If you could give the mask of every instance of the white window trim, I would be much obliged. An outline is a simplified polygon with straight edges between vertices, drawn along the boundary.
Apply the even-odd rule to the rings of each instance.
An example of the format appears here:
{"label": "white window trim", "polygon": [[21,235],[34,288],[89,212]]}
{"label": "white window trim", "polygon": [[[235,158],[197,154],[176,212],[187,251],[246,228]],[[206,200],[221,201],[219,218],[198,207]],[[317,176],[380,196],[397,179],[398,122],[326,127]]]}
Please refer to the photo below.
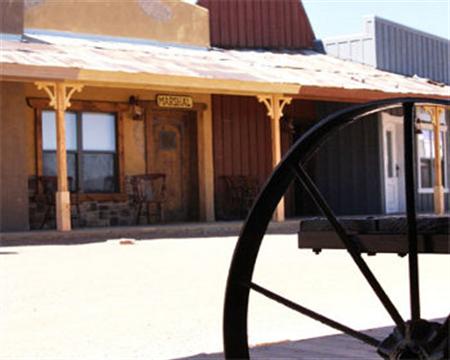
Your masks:
{"label": "white window trim", "polygon": [[[421,183],[420,168],[420,158],[417,152],[417,167],[418,189],[418,193],[423,194],[434,194],[434,187],[427,188],[423,188]],[[447,187],[444,187],[444,193],[449,193],[447,167],[448,169],[448,163],[449,159],[445,151],[444,152],[444,167],[442,170],[444,173],[444,177],[447,182]],[[444,133],[443,139],[444,139],[444,151],[446,148],[448,149],[447,137],[447,133],[448,129],[446,125],[440,125],[440,132]],[[420,129],[433,131],[433,126],[431,123],[427,123],[421,122],[420,125]]]}

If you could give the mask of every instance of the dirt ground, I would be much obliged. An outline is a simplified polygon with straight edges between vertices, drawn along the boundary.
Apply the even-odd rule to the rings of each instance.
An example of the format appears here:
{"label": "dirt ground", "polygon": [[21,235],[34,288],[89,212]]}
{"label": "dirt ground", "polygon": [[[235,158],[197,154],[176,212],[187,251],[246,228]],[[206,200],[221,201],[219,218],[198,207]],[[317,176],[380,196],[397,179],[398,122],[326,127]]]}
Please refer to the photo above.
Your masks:
{"label": "dirt ground", "polygon": [[[134,245],[121,245],[115,240],[103,243],[67,246],[29,246],[0,248],[0,359],[4,360],[135,359],[172,359],[222,351],[222,311],[226,277],[236,237],[219,238],[173,239],[139,241]],[[296,235],[271,235],[266,237],[256,267],[255,282],[293,300],[357,329],[366,329],[392,325],[390,318],[345,252],[325,251],[318,256],[309,251],[296,249]],[[257,294],[251,294],[249,321],[250,343],[257,344],[313,338],[337,333],[324,326],[295,313]],[[425,255],[420,258],[422,313],[424,318],[441,318],[449,314],[450,288],[448,281],[450,263],[445,255]],[[380,255],[365,258],[404,317],[409,318],[407,259],[396,255]],[[320,351],[320,343],[316,341],[316,347]],[[331,354],[322,358],[334,358]],[[354,350],[349,349],[349,358]]]}

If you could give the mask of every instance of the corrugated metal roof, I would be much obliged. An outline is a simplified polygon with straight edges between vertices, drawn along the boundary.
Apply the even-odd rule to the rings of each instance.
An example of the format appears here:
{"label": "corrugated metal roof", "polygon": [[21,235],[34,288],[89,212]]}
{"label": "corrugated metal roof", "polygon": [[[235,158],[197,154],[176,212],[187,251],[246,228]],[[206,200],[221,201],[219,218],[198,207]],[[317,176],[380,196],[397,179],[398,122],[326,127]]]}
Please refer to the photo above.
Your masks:
{"label": "corrugated metal roof", "polygon": [[121,73],[136,74],[145,74],[225,81],[249,82],[259,84],[288,84],[306,87],[340,88],[354,90],[372,90],[400,94],[423,94],[443,96],[450,96],[450,88],[430,83],[424,79],[416,79],[377,70],[369,66],[342,60],[307,50],[294,53],[279,53],[263,51],[245,51],[187,47],[164,44],[105,40],[97,38],[66,36],[51,34],[33,34],[20,41],[4,39],[1,43],[0,61],[2,74],[6,76],[4,68],[6,64],[15,64],[36,69],[35,73],[37,77],[40,69],[53,71],[55,68],[97,71],[103,72],[103,81],[107,81],[107,74]]}
{"label": "corrugated metal roof", "polygon": [[313,48],[314,34],[301,1],[297,0],[198,0],[197,4],[208,9],[210,17],[211,45],[223,48],[242,48],[288,49]]}

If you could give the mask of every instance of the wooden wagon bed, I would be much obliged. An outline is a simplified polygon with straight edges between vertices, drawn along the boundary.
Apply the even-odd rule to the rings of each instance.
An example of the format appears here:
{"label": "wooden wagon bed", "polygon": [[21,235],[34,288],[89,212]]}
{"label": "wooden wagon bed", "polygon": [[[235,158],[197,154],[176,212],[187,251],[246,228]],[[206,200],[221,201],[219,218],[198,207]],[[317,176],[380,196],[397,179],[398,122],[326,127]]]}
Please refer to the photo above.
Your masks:
{"label": "wooden wagon bed", "polygon": [[[407,224],[405,216],[366,216],[364,217],[344,217],[339,219],[343,225],[358,243],[361,252],[370,254],[381,253],[397,253],[401,255],[408,253]],[[440,216],[425,215],[417,217],[418,241],[418,253],[450,253],[450,238],[449,234],[450,222],[450,215]],[[300,221],[300,227],[298,235],[298,246],[302,249],[311,249],[318,253],[323,249],[345,249],[344,245],[327,220],[323,218],[308,218]]]}

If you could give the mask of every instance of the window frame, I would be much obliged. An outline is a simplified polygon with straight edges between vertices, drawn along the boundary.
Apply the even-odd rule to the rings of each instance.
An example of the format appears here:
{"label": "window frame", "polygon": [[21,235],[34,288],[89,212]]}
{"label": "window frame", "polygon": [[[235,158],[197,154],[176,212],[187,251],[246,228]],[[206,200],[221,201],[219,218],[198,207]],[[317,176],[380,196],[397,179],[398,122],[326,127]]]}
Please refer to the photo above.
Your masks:
{"label": "window frame", "polygon": [[[116,183],[117,192],[109,192],[86,193],[78,191],[70,194],[76,195],[78,201],[125,201],[127,198],[125,187],[124,162],[124,118],[129,109],[128,103],[99,101],[71,100],[71,105],[67,112],[72,112],[76,113],[77,123],[77,137],[82,137],[81,128],[82,112],[107,113],[115,115],[116,147],[114,159],[117,177]],[[43,176],[43,156],[44,152],[43,148],[42,129],[42,115],[43,111],[55,111],[55,108],[49,106],[49,100],[40,98],[27,98],[28,105],[34,109],[35,137],[36,176]],[[78,148],[77,151],[67,151],[77,155],[77,175],[78,179],[82,178],[82,161],[80,157],[80,153],[92,154],[97,152],[89,150],[84,151]],[[111,154],[114,152],[102,151],[98,152]]]}
{"label": "window frame", "polygon": [[[440,131],[443,135],[443,165],[442,171],[444,179],[443,187],[444,189],[444,193],[449,193],[448,165],[449,157],[447,154],[448,146],[449,145],[447,140],[448,133],[448,129],[447,125],[440,124]],[[419,152],[419,147],[417,146],[416,154],[417,176],[418,189],[418,193],[423,194],[434,194],[434,184],[430,187],[422,187],[421,168],[421,160]],[[430,131],[434,137],[434,127],[432,123],[421,121],[420,124],[420,130],[425,130]],[[416,143],[419,144],[419,134],[416,134]],[[432,161],[432,171],[434,175],[434,161]],[[434,144],[431,145],[434,146]]]}

